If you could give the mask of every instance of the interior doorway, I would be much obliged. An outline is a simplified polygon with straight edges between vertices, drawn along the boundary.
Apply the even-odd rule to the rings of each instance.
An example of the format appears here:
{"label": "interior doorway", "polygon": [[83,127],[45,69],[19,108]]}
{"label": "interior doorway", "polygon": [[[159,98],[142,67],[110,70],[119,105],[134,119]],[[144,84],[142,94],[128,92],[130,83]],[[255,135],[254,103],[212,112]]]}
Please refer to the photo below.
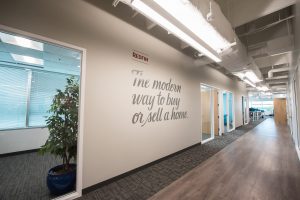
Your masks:
{"label": "interior doorway", "polygon": [[249,123],[249,104],[248,97],[242,96],[242,107],[243,121],[243,125],[245,125]]}
{"label": "interior doorway", "polygon": [[232,92],[227,91],[223,91],[222,93],[223,103],[223,120],[224,132],[229,132],[235,129],[234,118],[234,97]]}
{"label": "interior doorway", "polygon": [[[293,90],[294,96],[293,94],[294,98],[293,100],[294,106],[292,107],[296,108],[294,110],[294,114],[295,118],[294,119],[294,123],[291,123],[295,125],[295,129],[294,127],[295,132],[295,136],[294,137],[297,142],[296,146],[297,146],[298,149],[300,146],[299,130],[298,121],[298,109],[297,104],[298,100],[297,91],[297,81],[294,77],[293,84]],[[293,130],[293,128],[290,129]],[[297,70],[298,72],[298,67]]]}
{"label": "interior doorway", "polygon": [[217,89],[213,89],[214,106],[214,135],[217,136],[221,133],[218,132],[220,132],[219,119],[220,118],[219,115],[219,91]]}
{"label": "interior doorway", "polygon": [[287,124],[287,119],[286,102],[286,98],[275,98],[274,101],[274,116],[275,122],[280,124],[285,125]]}
{"label": "interior doorway", "polygon": [[201,130],[202,143],[208,142],[209,141],[213,139],[217,134],[218,136],[220,131],[219,120],[219,90],[213,87],[207,85],[201,84],[201,116],[202,132]]}

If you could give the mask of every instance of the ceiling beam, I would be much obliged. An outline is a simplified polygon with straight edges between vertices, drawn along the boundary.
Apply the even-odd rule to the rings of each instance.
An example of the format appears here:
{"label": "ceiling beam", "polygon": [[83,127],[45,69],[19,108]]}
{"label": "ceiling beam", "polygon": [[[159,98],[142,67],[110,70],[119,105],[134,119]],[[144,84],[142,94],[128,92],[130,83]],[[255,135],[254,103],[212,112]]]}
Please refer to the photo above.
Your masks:
{"label": "ceiling beam", "polygon": [[145,17],[145,22],[147,30],[150,30],[154,28],[157,24],[146,18]]}

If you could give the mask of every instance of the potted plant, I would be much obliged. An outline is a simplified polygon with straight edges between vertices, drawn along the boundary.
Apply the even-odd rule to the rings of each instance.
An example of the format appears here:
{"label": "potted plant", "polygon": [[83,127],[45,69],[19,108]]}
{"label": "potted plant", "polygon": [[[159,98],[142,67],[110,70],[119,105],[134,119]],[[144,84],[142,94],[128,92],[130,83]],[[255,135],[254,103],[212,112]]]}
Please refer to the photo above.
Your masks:
{"label": "potted plant", "polygon": [[50,115],[46,118],[46,122],[49,132],[49,136],[45,144],[41,147],[40,152],[42,154],[49,153],[61,158],[62,160],[62,164],[52,168],[48,171],[47,180],[47,185],[49,189],[52,194],[61,194],[66,193],[74,189],[76,180],[76,164],[70,162],[76,159],[77,149],[78,120],[79,96],[79,83],[78,79],[73,76],[68,78],[67,79],[67,83],[65,87],[64,91],[58,90],[53,99],[52,104],[49,110]]}

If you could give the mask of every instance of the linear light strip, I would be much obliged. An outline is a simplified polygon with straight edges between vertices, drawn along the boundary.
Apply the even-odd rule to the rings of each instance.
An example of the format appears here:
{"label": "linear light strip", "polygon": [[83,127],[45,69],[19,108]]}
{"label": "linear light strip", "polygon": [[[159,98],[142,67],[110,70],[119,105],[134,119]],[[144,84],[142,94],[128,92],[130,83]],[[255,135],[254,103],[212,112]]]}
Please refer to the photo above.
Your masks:
{"label": "linear light strip", "polygon": [[251,86],[255,88],[256,88],[255,84],[254,84],[249,80],[246,78],[245,78],[242,80]]}
{"label": "linear light strip", "polygon": [[198,36],[202,40],[208,45],[212,48],[219,53],[224,50],[230,47],[230,43],[223,37],[221,35],[207,20],[200,12],[190,1],[174,0],[152,0],[155,2],[162,8],[171,15],[175,18],[183,25]]}
{"label": "linear light strip", "polygon": [[166,19],[159,14],[154,10],[141,1],[139,0],[134,0],[131,5],[136,9],[142,13],[142,14],[151,19],[156,23],[163,27],[164,28],[168,31],[177,36],[177,37],[185,42],[197,50],[202,53],[216,62],[221,62],[221,59],[219,58],[209,51],[195,40]]}

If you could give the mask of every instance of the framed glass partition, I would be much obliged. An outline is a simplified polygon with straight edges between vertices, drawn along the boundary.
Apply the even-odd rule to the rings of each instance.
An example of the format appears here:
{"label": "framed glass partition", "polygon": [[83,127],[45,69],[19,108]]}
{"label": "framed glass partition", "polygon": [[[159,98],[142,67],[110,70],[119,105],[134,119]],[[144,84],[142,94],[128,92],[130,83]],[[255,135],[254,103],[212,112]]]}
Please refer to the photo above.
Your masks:
{"label": "framed glass partition", "polygon": [[228,99],[229,115],[229,131],[234,129],[234,118],[233,103],[233,94],[230,92],[228,92]]}
{"label": "framed glass partition", "polygon": [[234,98],[233,93],[225,91],[223,91],[223,108],[224,132],[229,132],[235,129],[234,118]]}
{"label": "framed glass partition", "polygon": [[228,109],[227,105],[228,107],[227,98],[227,94],[225,91],[223,94],[223,118],[224,132],[227,132],[228,130]]}
{"label": "framed glass partition", "polygon": [[209,87],[204,85],[201,85],[201,112],[202,130],[202,141],[206,141],[213,138],[214,137],[213,132],[213,112],[212,114],[213,106],[213,101],[212,88]]}
{"label": "framed glass partition", "polygon": [[[48,42],[35,35],[15,30],[7,31],[0,29],[0,133],[2,141],[0,139],[0,163],[7,163],[1,167],[5,172],[0,190],[0,199],[64,199],[72,197],[78,197],[81,191],[82,147],[81,143],[83,122],[82,118],[83,110],[81,102],[83,95],[81,77],[84,64],[85,50],[80,48],[52,40]],[[15,164],[22,163],[22,165]]]}
{"label": "framed glass partition", "polygon": [[248,100],[248,98],[244,96],[242,98],[242,104],[243,118],[243,122],[244,126],[246,124],[248,124],[249,116]]}

